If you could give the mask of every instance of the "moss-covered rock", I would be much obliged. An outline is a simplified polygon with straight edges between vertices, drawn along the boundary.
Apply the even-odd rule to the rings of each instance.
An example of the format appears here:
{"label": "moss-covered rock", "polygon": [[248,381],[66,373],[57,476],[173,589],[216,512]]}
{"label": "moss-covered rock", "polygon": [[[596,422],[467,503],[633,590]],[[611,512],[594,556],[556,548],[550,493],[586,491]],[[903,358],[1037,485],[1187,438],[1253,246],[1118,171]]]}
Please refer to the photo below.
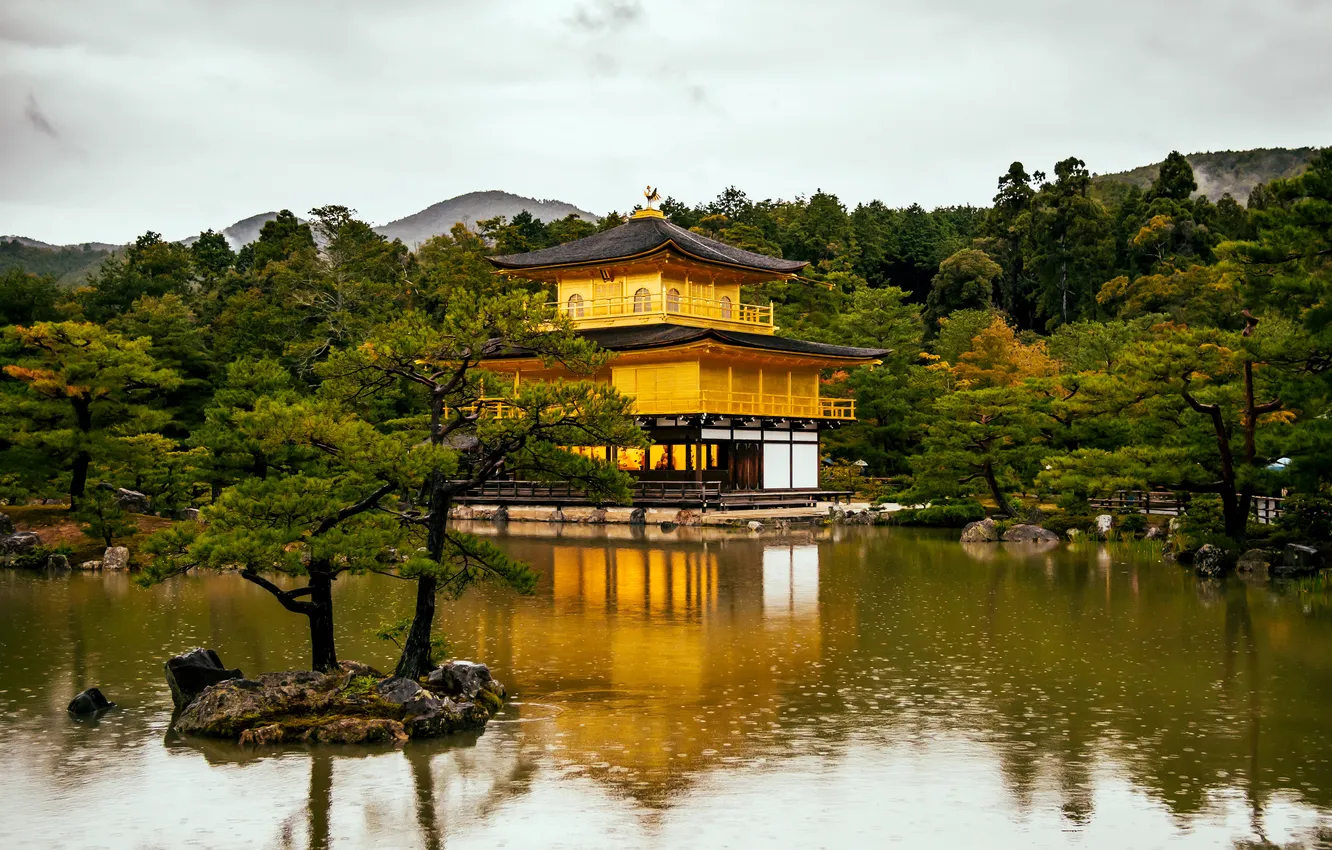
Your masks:
{"label": "moss-covered rock", "polygon": [[182,734],[235,739],[249,746],[296,742],[343,743],[400,743],[412,737],[434,737],[455,732],[480,729],[504,706],[504,688],[486,674],[471,696],[440,694],[413,680],[383,676],[367,666],[349,662],[329,673],[293,671],[262,674],[252,679],[230,679],[208,687],[178,715],[174,728]]}

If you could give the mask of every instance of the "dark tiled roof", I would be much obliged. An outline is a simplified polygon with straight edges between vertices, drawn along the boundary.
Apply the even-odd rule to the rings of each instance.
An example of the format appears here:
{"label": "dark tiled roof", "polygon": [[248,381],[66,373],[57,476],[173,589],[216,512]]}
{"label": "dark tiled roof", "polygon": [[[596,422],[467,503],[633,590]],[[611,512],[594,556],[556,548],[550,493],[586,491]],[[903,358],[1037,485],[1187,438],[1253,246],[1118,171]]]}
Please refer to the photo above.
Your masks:
{"label": "dark tiled roof", "polygon": [[[754,349],[814,355],[824,357],[864,360],[875,359],[887,354],[891,350],[842,346],[775,336],[709,328],[702,328],[663,323],[659,324],[591,329],[577,332],[583,337],[610,351],[625,351],[658,348],[708,340]],[[532,352],[524,350],[511,350],[496,359],[530,356]]]}
{"label": "dark tiled roof", "polygon": [[658,217],[632,218],[621,226],[575,241],[526,253],[489,257],[489,262],[502,269],[516,270],[601,263],[651,254],[671,245],[681,253],[702,261],[761,271],[785,274],[794,273],[806,266],[808,262],[777,259],[747,251],[698,235]]}

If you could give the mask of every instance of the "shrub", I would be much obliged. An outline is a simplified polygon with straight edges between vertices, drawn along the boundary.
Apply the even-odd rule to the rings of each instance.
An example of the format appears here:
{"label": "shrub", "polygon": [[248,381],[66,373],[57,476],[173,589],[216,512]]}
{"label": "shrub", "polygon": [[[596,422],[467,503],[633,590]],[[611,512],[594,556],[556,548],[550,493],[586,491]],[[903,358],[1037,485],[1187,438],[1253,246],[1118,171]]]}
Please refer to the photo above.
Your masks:
{"label": "shrub", "polygon": [[966,499],[957,500],[936,500],[924,508],[906,509],[890,514],[888,520],[888,524],[897,525],[937,527],[961,527],[970,522],[978,521],[985,518],[986,512],[983,506],[977,501]]}
{"label": "shrub", "polygon": [[1068,511],[1049,514],[1042,524],[1045,528],[1063,536],[1070,529],[1087,530],[1094,522],[1094,517],[1089,513]]}
{"label": "shrub", "polygon": [[1121,531],[1128,534],[1139,535],[1144,534],[1148,526],[1148,519],[1146,515],[1135,511],[1115,515],[1114,521]]}
{"label": "shrub", "polygon": [[36,570],[45,568],[50,555],[59,554],[69,557],[74,553],[72,548],[64,544],[54,547],[42,545],[38,545],[27,551],[13,555],[10,565],[16,568]]}
{"label": "shrub", "polygon": [[116,539],[132,536],[137,532],[137,522],[117,501],[113,490],[99,485],[88,490],[81,504],[74,514],[81,524],[81,530],[87,537],[103,541],[107,547],[113,546]]}
{"label": "shrub", "polygon": [[1277,522],[1278,529],[1297,539],[1321,542],[1332,541],[1332,498],[1319,494],[1296,494],[1287,498],[1284,512]]}

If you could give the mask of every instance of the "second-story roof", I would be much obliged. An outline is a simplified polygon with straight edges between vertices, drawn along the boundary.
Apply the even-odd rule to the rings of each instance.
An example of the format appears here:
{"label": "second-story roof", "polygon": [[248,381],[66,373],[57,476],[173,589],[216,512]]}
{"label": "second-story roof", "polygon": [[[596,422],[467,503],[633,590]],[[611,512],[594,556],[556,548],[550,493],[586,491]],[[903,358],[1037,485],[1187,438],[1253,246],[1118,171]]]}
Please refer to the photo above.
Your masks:
{"label": "second-story roof", "polygon": [[[713,342],[736,347],[776,353],[802,355],[825,359],[870,362],[890,353],[890,349],[845,346],[783,337],[704,327],[692,327],[670,324],[655,324],[582,330],[577,333],[607,351],[624,352],[667,348],[699,342]],[[511,348],[489,354],[487,358],[496,360],[530,357],[536,352],[522,348]]]}
{"label": "second-story roof", "polygon": [[699,261],[753,271],[787,275],[795,273],[806,266],[808,262],[778,259],[748,251],[705,237],[675,225],[658,214],[632,216],[625,224],[582,239],[547,248],[524,253],[488,257],[489,261],[500,269],[517,271],[602,264],[645,257],[669,249]]}

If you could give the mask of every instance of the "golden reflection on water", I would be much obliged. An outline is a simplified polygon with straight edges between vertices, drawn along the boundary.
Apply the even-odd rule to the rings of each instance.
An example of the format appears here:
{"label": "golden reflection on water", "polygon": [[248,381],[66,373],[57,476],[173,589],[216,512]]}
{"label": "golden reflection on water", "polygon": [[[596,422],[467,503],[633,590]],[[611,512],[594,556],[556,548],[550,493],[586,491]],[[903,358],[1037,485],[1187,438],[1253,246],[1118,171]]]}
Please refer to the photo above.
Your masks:
{"label": "golden reflection on water", "polygon": [[[243,751],[223,742],[178,742],[168,732],[170,705],[159,665],[172,652],[202,643],[247,672],[299,666],[307,656],[302,624],[257,589],[228,576],[199,577],[142,592],[115,575],[47,579],[3,572],[0,583],[0,844],[156,845],[187,835],[201,846],[707,846],[744,841],[796,847],[898,839],[906,846],[1263,846],[1264,841],[1313,847],[1328,840],[1332,620],[1318,590],[1198,581],[1178,568],[1106,548],[961,546],[945,536],[873,529],[837,529],[772,536],[618,527],[477,526],[534,566],[543,578],[530,599],[490,589],[441,606],[440,624],[462,657],[485,659],[517,699],[480,737],[410,744],[405,750],[328,748]],[[338,582],[339,655],[390,667],[393,649],[369,637],[376,624],[409,610],[410,586],[377,577]],[[70,695],[96,683],[123,707],[95,723],[74,723],[62,713]]]}

